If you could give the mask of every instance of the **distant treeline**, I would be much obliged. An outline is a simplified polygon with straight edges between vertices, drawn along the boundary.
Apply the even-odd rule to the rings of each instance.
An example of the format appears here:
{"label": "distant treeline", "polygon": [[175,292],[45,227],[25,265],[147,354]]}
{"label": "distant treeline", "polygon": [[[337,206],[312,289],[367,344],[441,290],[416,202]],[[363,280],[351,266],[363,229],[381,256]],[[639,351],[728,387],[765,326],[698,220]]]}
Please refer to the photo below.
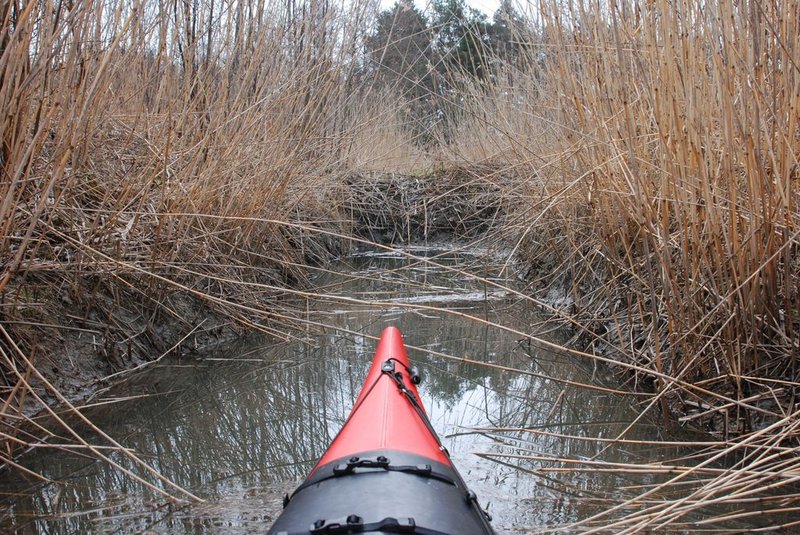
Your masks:
{"label": "distant treeline", "polygon": [[372,31],[367,38],[367,50],[364,74],[374,75],[379,88],[395,91],[404,103],[410,128],[419,144],[431,142],[434,133],[449,137],[454,118],[459,116],[461,90],[471,83],[491,80],[504,65],[523,66],[527,38],[530,33],[529,26],[510,0],[503,0],[490,21],[485,14],[465,5],[464,0],[434,0],[425,14],[416,8],[411,0],[399,0],[392,7],[381,12]]}

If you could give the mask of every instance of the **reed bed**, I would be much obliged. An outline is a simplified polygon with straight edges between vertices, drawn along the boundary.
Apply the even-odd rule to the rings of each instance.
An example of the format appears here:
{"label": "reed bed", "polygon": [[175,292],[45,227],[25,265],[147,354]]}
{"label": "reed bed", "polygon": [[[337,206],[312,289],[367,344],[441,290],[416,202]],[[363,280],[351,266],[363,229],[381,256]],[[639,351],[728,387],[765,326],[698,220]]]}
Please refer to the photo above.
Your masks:
{"label": "reed bed", "polygon": [[[308,268],[321,262],[351,238],[354,214],[361,218],[359,232],[374,242],[426,238],[430,229],[472,239],[502,221],[511,257],[528,267],[526,293],[569,326],[575,356],[615,368],[643,402],[641,414],[658,413],[665,425],[693,425],[714,435],[693,458],[623,466],[566,456],[542,458],[522,449],[500,460],[552,475],[568,470],[651,471],[672,475],[666,483],[628,490],[602,513],[567,527],[595,532],[694,529],[722,518],[713,507],[762,500],[777,529],[792,527],[782,519],[798,507],[797,355],[800,351],[800,164],[800,14],[790,0],[714,4],[699,2],[540,2],[526,5],[527,26],[515,37],[525,53],[513,63],[485,48],[485,77],[460,81],[455,93],[430,95],[448,105],[448,128],[426,132],[433,144],[425,148],[406,127],[397,102],[408,100],[398,87],[377,88],[358,69],[376,4],[369,2],[109,2],[3,4],[0,8],[0,253],[1,461],[13,467],[15,454],[53,435],[45,428],[19,426],[33,410],[64,402],[85,383],[248,326],[287,338],[304,321],[285,297],[317,298],[321,293],[301,290]],[[62,429],[96,457],[110,449],[135,456],[117,443],[90,444],[64,419]],[[197,498],[149,471],[142,481],[176,500]],[[534,429],[482,431],[523,437]],[[688,519],[698,511],[713,511],[703,522]],[[744,518],[751,513],[734,511],[725,518]]]}
{"label": "reed bed", "polygon": [[[488,160],[528,174],[526,199],[530,207],[513,225],[518,240],[515,250],[528,259],[532,292],[559,308],[575,330],[574,341],[596,360],[616,368],[632,388],[656,394],[642,409],[659,415],[666,425],[691,425],[711,433],[718,442],[690,474],[716,462],[735,460],[732,470],[709,479],[687,498],[646,500],[684,479],[678,472],[669,484],[641,493],[571,528],[613,532],[665,529],[679,525],[691,512],[744,498],[786,495],[788,509],[774,508],[776,518],[796,507],[798,423],[794,396],[800,381],[796,360],[800,346],[800,210],[800,114],[800,15],[794,2],[778,1],[707,4],[699,1],[528,3],[528,26],[517,38],[526,47],[527,61],[522,67],[504,66],[490,83],[475,84],[463,102],[459,131],[447,150],[454,161]],[[627,506],[640,509],[610,523],[607,518]],[[574,470],[575,459],[562,459],[559,469]],[[773,529],[791,528],[778,519]]]}
{"label": "reed bed", "polygon": [[[710,6],[687,1],[675,6],[622,3],[607,11],[580,2],[567,11],[553,11],[548,3],[537,7],[538,35],[528,37],[536,64],[515,72],[512,85],[499,85],[475,97],[474,122],[462,125],[463,130],[477,132],[480,124],[498,125],[488,138],[498,149],[480,153],[530,167],[530,203],[548,202],[529,226],[520,230],[532,262],[553,263],[552,241],[569,245],[569,270],[555,283],[566,285],[576,298],[574,307],[609,321],[593,321],[596,330],[632,349],[627,356],[656,370],[695,382],[718,380],[720,388],[742,399],[761,387],[752,373],[766,380],[795,379],[794,355],[797,349],[798,265],[798,117],[797,12],[787,3]],[[606,299],[586,299],[601,281],[620,291]],[[623,325],[624,335],[613,333],[613,325]],[[455,144],[453,157],[467,152]]]}
{"label": "reed bed", "polygon": [[[113,1],[4,3],[0,9],[0,262],[0,329],[0,382],[3,461],[11,464],[15,455],[52,434],[40,428],[20,429],[30,413],[84,394],[86,385],[151,360],[154,355],[177,354],[253,327],[284,337],[297,322],[293,310],[278,300],[284,287],[302,285],[308,269],[342,248],[348,223],[337,213],[343,179],[357,163],[369,160],[356,140],[380,136],[398,159],[404,157],[402,134],[369,97],[372,87],[355,82],[367,21],[375,9],[369,2],[318,3]],[[256,291],[240,284],[243,280],[264,282]],[[103,450],[84,444],[95,455]]]}

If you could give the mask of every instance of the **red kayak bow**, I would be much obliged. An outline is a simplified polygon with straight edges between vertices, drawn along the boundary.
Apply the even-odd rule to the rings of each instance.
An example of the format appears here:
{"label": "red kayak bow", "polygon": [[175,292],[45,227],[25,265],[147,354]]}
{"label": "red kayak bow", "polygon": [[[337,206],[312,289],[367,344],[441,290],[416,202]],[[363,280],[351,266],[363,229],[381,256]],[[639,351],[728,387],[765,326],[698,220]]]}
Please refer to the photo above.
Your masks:
{"label": "red kayak bow", "polygon": [[[445,464],[451,462],[442,450],[438,439],[429,427],[427,417],[420,403],[416,385],[420,377],[418,373],[412,375],[400,330],[390,326],[382,334],[368,375],[346,423],[318,463],[317,468],[337,458],[345,457],[364,451],[390,449],[424,456]],[[403,385],[408,390],[409,396],[400,394],[399,385]],[[391,379],[395,373],[401,374],[400,383]]]}
{"label": "red kayak bow", "polygon": [[419,372],[410,365],[399,329],[391,327],[384,330],[363,387],[344,426],[303,483],[285,500],[284,509],[268,533],[276,535],[370,533],[374,534],[411,533],[426,535],[478,535],[493,534],[488,515],[479,506],[475,494],[467,489],[430,423],[416,388],[420,378]]}

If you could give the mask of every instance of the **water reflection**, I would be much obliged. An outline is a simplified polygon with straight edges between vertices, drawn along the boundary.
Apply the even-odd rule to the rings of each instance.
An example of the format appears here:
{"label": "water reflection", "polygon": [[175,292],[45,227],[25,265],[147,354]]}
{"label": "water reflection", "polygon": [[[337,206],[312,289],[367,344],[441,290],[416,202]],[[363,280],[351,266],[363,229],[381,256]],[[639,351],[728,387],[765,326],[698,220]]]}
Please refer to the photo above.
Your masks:
{"label": "water reflection", "polygon": [[[263,340],[235,346],[205,362],[170,362],[140,374],[109,393],[107,397],[146,396],[86,411],[97,423],[128,448],[135,450],[165,476],[208,500],[203,504],[177,508],[107,465],[85,457],[52,451],[28,457],[25,465],[53,480],[50,484],[20,480],[18,473],[1,483],[0,530],[24,533],[148,532],[225,533],[263,532],[280,510],[283,494],[297,484],[340,428],[360,387],[375,346],[373,339],[388,324],[398,325],[404,333],[412,357],[426,372],[420,392],[433,422],[465,478],[495,517],[495,528],[505,533],[565,524],[607,508],[609,497],[619,498],[623,487],[653,483],[656,475],[589,472],[533,473],[542,468],[561,468],[561,462],[513,457],[519,454],[589,459],[601,452],[602,444],[565,438],[561,434],[614,437],[637,416],[632,398],[567,386],[562,380],[598,383],[597,377],[570,359],[527,346],[506,333],[449,313],[414,306],[436,305],[528,331],[540,321],[533,310],[515,301],[511,295],[476,280],[465,272],[490,277],[501,270],[488,256],[445,249],[414,250],[450,267],[443,268],[396,253],[362,252],[339,265],[340,275],[325,275],[316,281],[321,292],[332,296],[308,303],[309,320],[328,324],[325,334],[306,337],[305,343],[275,344]],[[623,462],[674,456],[676,452],[627,443],[604,450],[601,459]],[[661,434],[657,425],[644,420],[626,437],[654,439]],[[448,355],[536,373],[529,375],[465,363]],[[539,435],[513,431],[474,431],[487,428],[539,428]],[[362,300],[343,305],[336,295]],[[123,456],[114,459],[139,474]],[[384,302],[378,310],[369,302]]]}

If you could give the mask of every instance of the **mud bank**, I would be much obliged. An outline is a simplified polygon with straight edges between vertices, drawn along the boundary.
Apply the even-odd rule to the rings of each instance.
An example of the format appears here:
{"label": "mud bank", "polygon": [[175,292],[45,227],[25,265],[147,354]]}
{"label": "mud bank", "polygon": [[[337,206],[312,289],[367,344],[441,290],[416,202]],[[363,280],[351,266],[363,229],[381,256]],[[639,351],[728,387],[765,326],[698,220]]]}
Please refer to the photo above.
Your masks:
{"label": "mud bank", "polygon": [[[74,402],[87,400],[111,379],[165,356],[193,358],[255,330],[278,336],[293,327],[294,310],[281,289],[300,288],[306,284],[308,269],[342,253],[347,247],[346,241],[296,227],[283,230],[283,244],[287,249],[266,258],[255,253],[230,258],[230,269],[189,273],[185,270],[148,269],[126,263],[83,266],[83,272],[77,275],[63,263],[52,269],[42,266],[20,272],[1,295],[0,323],[7,334],[0,343],[6,357],[6,365],[0,368],[4,385],[3,396],[10,408],[2,425],[9,430],[22,415],[29,416],[43,409],[30,394],[29,387],[49,405],[58,401],[52,389],[25,365],[21,353],[32,362],[37,372],[67,399]],[[249,278],[233,272],[246,261],[250,262],[244,270]],[[326,232],[333,233],[341,230],[331,226]]]}
{"label": "mud bank", "polygon": [[[172,252],[171,262],[133,262],[113,253],[122,243],[97,243],[93,249],[108,252],[94,257],[76,249],[70,255],[76,262],[41,263],[34,268],[21,270],[1,294],[0,321],[9,336],[0,342],[11,364],[0,368],[10,409],[4,427],[12,430],[17,417],[34,414],[43,408],[28,393],[26,383],[48,404],[56,404],[57,398],[37,375],[29,372],[15,347],[32,361],[37,371],[71,402],[85,401],[111,380],[165,356],[191,359],[253,331],[286,337],[299,327],[302,308],[289,290],[306,288],[311,270],[348,251],[355,244],[346,235],[379,243],[401,243],[474,239],[502,228],[511,209],[507,193],[509,177],[496,177],[490,168],[448,168],[416,176],[396,174],[350,175],[328,204],[338,207],[338,214],[320,213],[313,224],[314,214],[307,211],[304,218],[281,227],[262,223],[262,234],[270,234],[270,239],[253,240],[259,234],[250,229],[248,242],[229,248],[226,258],[219,251],[205,252],[201,243]],[[236,221],[222,229],[229,242],[238,243]],[[157,249],[153,229],[139,231],[151,249]],[[24,380],[14,373],[15,366]]]}
{"label": "mud bank", "polygon": [[[545,221],[521,239],[517,255],[527,293],[541,303],[541,309],[562,324],[567,346],[598,357],[591,365],[605,368],[618,377],[619,382],[634,391],[657,394],[660,400],[650,408],[659,413],[664,425],[687,427],[727,441],[777,424],[794,404],[794,389],[774,388],[770,384],[796,380],[797,373],[791,363],[780,365],[765,364],[776,358],[771,347],[765,344],[748,355],[762,365],[744,382],[730,368],[721,344],[698,344],[694,352],[688,351],[669,323],[662,296],[668,291],[661,285],[651,285],[626,266],[626,262],[642,267],[653,261],[639,249],[631,247],[628,258],[618,258],[584,215],[577,213],[572,227],[560,219]],[[726,322],[721,318],[712,332],[721,331]]]}

